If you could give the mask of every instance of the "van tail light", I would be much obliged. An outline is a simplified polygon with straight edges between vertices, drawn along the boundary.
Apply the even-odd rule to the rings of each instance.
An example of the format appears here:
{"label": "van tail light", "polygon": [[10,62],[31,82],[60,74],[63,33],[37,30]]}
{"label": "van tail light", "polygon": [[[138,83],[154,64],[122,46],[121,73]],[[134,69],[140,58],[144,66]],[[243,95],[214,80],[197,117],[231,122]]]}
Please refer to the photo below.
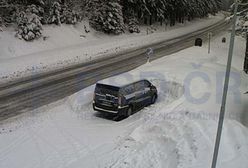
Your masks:
{"label": "van tail light", "polygon": [[118,104],[121,105],[122,104],[122,100],[121,97],[118,97]]}

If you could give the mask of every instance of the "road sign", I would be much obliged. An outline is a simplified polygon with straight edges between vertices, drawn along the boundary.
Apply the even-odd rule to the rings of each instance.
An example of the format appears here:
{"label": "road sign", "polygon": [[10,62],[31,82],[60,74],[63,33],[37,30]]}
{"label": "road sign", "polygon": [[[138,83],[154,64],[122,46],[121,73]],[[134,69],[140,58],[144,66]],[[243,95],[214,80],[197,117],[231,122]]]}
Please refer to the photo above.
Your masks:
{"label": "road sign", "polygon": [[146,54],[147,58],[147,62],[150,62],[150,58],[153,54],[154,52],[152,48],[148,48]]}

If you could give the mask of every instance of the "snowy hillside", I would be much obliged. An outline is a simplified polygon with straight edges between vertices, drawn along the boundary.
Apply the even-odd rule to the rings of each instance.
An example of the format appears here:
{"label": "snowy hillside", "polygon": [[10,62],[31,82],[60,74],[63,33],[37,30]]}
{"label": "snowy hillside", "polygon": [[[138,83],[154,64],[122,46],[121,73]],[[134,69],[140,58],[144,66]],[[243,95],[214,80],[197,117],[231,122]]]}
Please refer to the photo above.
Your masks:
{"label": "snowy hillside", "polygon": [[[207,44],[203,48],[193,47],[160,59],[129,72],[105,80],[111,82],[119,82],[133,78],[148,78],[159,90],[158,102],[154,105],[145,109],[122,121],[116,122],[107,119],[92,110],[92,98],[94,86],[85,89],[72,96],[58,102],[24,114],[0,123],[0,167],[23,168],[44,168],[64,167],[69,168],[79,168],[83,167],[92,168],[100,167],[133,168],[210,168],[217,125],[218,114],[220,109],[219,96],[222,89],[223,74],[227,57],[228,43],[221,43],[221,38],[230,36],[225,32],[213,40],[211,54],[207,54]],[[244,93],[248,87],[248,76],[242,73],[241,66],[244,58],[245,40],[237,36],[235,47],[231,81],[227,107],[227,118],[225,122],[218,163],[218,168],[247,168],[248,162],[248,129],[244,125],[248,126],[248,118],[247,114],[248,98]]]}

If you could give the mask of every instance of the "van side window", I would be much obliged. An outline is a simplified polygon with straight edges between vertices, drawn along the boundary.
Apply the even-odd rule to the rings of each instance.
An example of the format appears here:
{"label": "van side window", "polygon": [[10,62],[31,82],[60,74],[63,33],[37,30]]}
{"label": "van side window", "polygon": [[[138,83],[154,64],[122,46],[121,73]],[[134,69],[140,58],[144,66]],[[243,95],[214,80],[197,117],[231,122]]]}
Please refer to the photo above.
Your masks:
{"label": "van side window", "polygon": [[147,88],[151,86],[151,83],[145,80],[144,82],[145,88]]}
{"label": "van side window", "polygon": [[144,90],[145,86],[145,85],[144,81],[140,81],[140,82],[135,83],[135,90],[138,91]]}
{"label": "van side window", "polygon": [[134,85],[128,85],[130,86],[126,86],[123,90],[124,90],[124,95],[128,95],[133,93],[134,91]]}

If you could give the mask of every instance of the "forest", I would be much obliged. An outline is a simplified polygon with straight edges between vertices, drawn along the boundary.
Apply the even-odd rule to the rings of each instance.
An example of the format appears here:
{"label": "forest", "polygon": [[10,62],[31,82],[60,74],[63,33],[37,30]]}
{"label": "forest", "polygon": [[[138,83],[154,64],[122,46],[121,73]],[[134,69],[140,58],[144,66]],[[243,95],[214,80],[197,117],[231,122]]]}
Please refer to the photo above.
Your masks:
{"label": "forest", "polygon": [[113,34],[117,35],[128,31],[131,33],[140,33],[139,26],[142,25],[151,25],[155,23],[163,24],[173,26],[177,23],[182,23],[193,20],[195,18],[201,18],[206,17],[210,14],[215,15],[220,10],[221,4],[221,0],[0,0],[0,30],[3,30],[3,27],[15,26],[17,31],[16,36],[21,39],[28,41],[36,39],[42,36],[42,25],[47,24],[54,24],[58,25],[65,24],[75,24],[83,19],[88,19],[91,27],[98,31],[101,31],[108,34]]}

